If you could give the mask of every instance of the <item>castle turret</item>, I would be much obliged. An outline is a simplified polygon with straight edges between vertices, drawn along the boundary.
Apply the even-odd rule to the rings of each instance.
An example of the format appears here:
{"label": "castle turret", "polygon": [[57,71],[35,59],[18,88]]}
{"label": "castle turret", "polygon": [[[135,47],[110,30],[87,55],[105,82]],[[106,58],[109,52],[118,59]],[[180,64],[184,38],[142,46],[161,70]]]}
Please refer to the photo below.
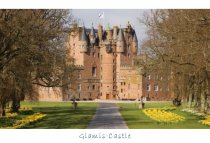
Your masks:
{"label": "castle turret", "polygon": [[107,38],[106,36],[107,40],[111,41],[112,39],[112,31],[110,27],[109,28],[109,24],[106,31],[107,33]]}
{"label": "castle turret", "polygon": [[80,52],[87,52],[88,43],[86,34],[85,29],[85,27],[83,26],[81,35],[80,39],[79,43],[80,41]]}
{"label": "castle turret", "polygon": [[91,44],[95,44],[96,38],[95,37],[95,33],[93,25],[92,28],[90,32],[90,42]]}
{"label": "castle turret", "polygon": [[100,25],[98,25],[98,35],[99,41],[102,41],[103,29],[104,28]]}
{"label": "castle turret", "polygon": [[117,26],[114,26],[113,29],[113,40],[117,40],[117,30],[118,30]]}
{"label": "castle turret", "polygon": [[123,31],[124,30],[120,29],[119,32],[117,40],[117,52],[124,52],[125,41]]}
{"label": "castle turret", "polygon": [[132,41],[132,52],[135,54],[137,54],[138,46],[138,42],[137,38],[136,33],[134,33]]}

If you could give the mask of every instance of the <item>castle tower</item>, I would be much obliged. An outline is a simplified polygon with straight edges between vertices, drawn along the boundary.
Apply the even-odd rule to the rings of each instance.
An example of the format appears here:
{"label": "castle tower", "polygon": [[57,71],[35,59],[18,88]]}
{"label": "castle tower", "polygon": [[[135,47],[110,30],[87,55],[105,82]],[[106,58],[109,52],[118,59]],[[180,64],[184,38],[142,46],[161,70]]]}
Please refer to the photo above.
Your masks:
{"label": "castle tower", "polygon": [[114,26],[113,29],[113,40],[116,41],[117,39],[117,30],[118,30],[117,26]]}
{"label": "castle tower", "polygon": [[113,34],[111,29],[110,28],[109,26],[106,31],[107,33],[107,37],[106,37],[108,41],[111,41],[113,37]]}
{"label": "castle tower", "polygon": [[[124,34],[122,29],[120,29],[118,35],[116,45],[116,56],[117,54],[116,59],[116,75],[117,89],[118,87],[117,91],[120,92],[121,87],[120,74],[121,66],[122,62],[121,64],[122,54],[124,53],[125,45],[125,41]],[[119,95],[121,94],[118,94],[118,98],[123,98]]]}
{"label": "castle tower", "polygon": [[138,42],[137,37],[135,32],[132,40],[132,48],[131,51],[134,52],[132,53],[136,55],[138,50]]}
{"label": "castle tower", "polygon": [[93,25],[90,32],[90,42],[93,46],[95,44],[96,40],[95,33]]}
{"label": "castle tower", "polygon": [[103,26],[99,25],[98,26],[98,36],[100,43],[102,41],[103,31]]}
{"label": "castle tower", "polygon": [[113,65],[113,47],[111,43],[112,37],[112,30],[109,29],[105,32],[107,32],[106,40],[102,42],[100,50],[101,58],[100,57],[101,69],[101,99],[113,99],[113,75],[114,77],[113,70],[114,70]]}
{"label": "castle tower", "polygon": [[85,31],[85,27],[83,27],[82,30],[80,41],[80,46],[79,44],[80,48],[80,52],[82,52],[80,53],[87,52],[88,46],[87,36]]}
{"label": "castle tower", "polygon": [[117,45],[116,52],[120,53],[124,52],[125,41],[123,31],[124,30],[120,29],[119,32],[117,40]]}

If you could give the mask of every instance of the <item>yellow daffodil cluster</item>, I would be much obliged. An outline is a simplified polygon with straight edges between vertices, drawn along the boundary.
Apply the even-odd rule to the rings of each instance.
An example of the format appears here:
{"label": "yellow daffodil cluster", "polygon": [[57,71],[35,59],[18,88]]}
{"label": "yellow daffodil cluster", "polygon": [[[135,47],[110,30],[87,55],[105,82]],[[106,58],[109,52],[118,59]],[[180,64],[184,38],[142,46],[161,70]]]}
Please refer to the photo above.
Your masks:
{"label": "yellow daffodil cluster", "polygon": [[190,113],[197,116],[204,117],[207,115],[205,113],[201,113],[200,111],[194,109],[188,108],[184,109],[182,109],[182,111]]}
{"label": "yellow daffodil cluster", "polygon": [[186,120],[185,119],[184,117],[168,111],[166,113],[166,111],[159,108],[147,108],[149,109],[144,109],[143,112],[152,119],[159,122],[170,123],[176,123],[182,121]]}
{"label": "yellow daffodil cluster", "polygon": [[8,117],[8,118],[17,116],[17,113],[8,113],[7,112],[6,117]]}
{"label": "yellow daffodil cluster", "polygon": [[[17,113],[6,113],[5,119],[6,118],[10,118],[18,116],[17,115]],[[0,118],[4,118],[5,117],[0,117]]]}
{"label": "yellow daffodil cluster", "polygon": [[199,122],[205,125],[210,125],[210,115],[208,116],[207,116],[205,120],[200,120]]}
{"label": "yellow daffodil cluster", "polygon": [[18,110],[21,112],[22,111],[32,111],[32,108],[30,107],[22,107]]}
{"label": "yellow daffodil cluster", "polygon": [[35,114],[28,116],[27,116],[24,118],[20,120],[17,120],[12,127],[6,127],[8,130],[8,128],[11,129],[15,129],[22,128],[27,125],[42,119],[42,118],[46,117],[46,114],[36,113]]}

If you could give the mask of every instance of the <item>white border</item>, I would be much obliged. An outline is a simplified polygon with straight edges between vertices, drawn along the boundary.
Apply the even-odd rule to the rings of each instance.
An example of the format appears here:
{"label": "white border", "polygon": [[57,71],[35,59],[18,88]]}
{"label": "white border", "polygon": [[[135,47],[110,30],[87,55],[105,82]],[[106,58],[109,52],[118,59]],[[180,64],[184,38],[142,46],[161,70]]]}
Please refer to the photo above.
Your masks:
{"label": "white border", "polygon": [[79,9],[155,9],[176,8],[210,8],[209,0],[0,0],[0,8],[22,8],[26,9],[33,8],[52,8],[61,9],[59,8],[66,9],[70,9],[74,8]]}
{"label": "white border", "polygon": [[[209,137],[210,131],[208,130],[165,130],[167,129],[159,130],[161,129],[155,130],[157,129],[149,130],[133,130],[125,129],[127,130],[121,129],[107,130],[91,129],[81,130],[77,129],[73,130],[67,130],[63,129],[59,130],[54,129],[52,130],[43,130],[45,129],[38,130],[28,129],[22,130],[24,129],[20,130],[0,130],[0,141],[3,143],[192,143],[205,142],[209,142],[210,138]],[[103,135],[108,136],[104,139],[100,138],[96,139],[92,138],[93,139],[83,139],[79,137],[85,134],[99,135]],[[124,134],[131,135],[130,139],[127,138],[123,139],[113,139],[113,134],[121,135],[119,134]],[[112,138],[108,138],[110,134],[112,134]]]}
{"label": "white border", "polygon": [[[57,129],[49,130],[38,130],[28,129],[26,130],[0,130],[0,142],[5,143],[12,143],[10,142],[19,143],[49,143],[47,142],[54,143],[103,143],[179,143],[188,142],[192,143],[205,142],[210,142],[209,134],[210,136],[210,130],[169,130],[165,129],[161,130],[80,130],[76,129],[72,130],[55,130]],[[198,8],[210,8],[209,0],[0,0],[0,8],[4,8],[7,9],[11,8],[18,9],[22,8],[27,9],[34,8],[32,9],[43,8],[70,9],[154,9],[177,8]],[[78,137],[83,133],[89,133],[93,134],[102,133],[106,134],[115,133],[117,134],[122,133],[126,133],[131,134],[131,139],[118,140],[106,139],[91,139],[83,140]]]}

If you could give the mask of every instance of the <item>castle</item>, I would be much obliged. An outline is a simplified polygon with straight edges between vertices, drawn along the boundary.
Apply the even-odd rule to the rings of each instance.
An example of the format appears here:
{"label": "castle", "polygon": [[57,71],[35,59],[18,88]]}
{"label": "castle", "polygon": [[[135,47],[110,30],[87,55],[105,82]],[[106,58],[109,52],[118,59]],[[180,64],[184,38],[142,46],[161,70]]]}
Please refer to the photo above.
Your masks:
{"label": "castle", "polygon": [[140,91],[130,93],[131,89],[138,89],[138,85],[141,79],[135,79],[136,81],[132,83],[125,82],[127,77],[131,78],[131,75],[135,74],[131,67],[132,63],[132,59],[137,55],[138,43],[135,31],[129,23],[126,28],[119,28],[115,26],[111,29],[109,26],[105,31],[101,25],[98,26],[98,30],[93,27],[91,29],[87,29],[84,27],[75,27],[73,32],[71,32],[69,45],[70,49],[70,56],[75,59],[75,65],[79,65],[82,67],[78,72],[78,80],[77,84],[78,98],[83,99],[114,99],[131,98],[136,99],[141,94]]}
{"label": "castle", "polygon": [[115,26],[112,28],[108,27],[105,31],[100,24],[97,29],[93,27],[89,29],[75,25],[72,29],[69,35],[69,39],[67,45],[69,52],[69,56],[74,58],[75,65],[77,68],[75,73],[76,79],[71,85],[69,89],[74,89],[69,92],[69,95],[63,95],[61,89],[52,89],[46,88],[48,89],[41,88],[39,91],[39,100],[43,101],[57,101],[70,100],[71,98],[75,98],[79,100],[109,99],[120,100],[131,100],[140,99],[148,89],[144,90],[144,86],[146,88],[145,82],[143,85],[144,77],[140,73],[133,65],[134,64],[133,59],[137,56],[138,48],[138,41],[135,30],[134,30],[129,22],[125,28]]}

